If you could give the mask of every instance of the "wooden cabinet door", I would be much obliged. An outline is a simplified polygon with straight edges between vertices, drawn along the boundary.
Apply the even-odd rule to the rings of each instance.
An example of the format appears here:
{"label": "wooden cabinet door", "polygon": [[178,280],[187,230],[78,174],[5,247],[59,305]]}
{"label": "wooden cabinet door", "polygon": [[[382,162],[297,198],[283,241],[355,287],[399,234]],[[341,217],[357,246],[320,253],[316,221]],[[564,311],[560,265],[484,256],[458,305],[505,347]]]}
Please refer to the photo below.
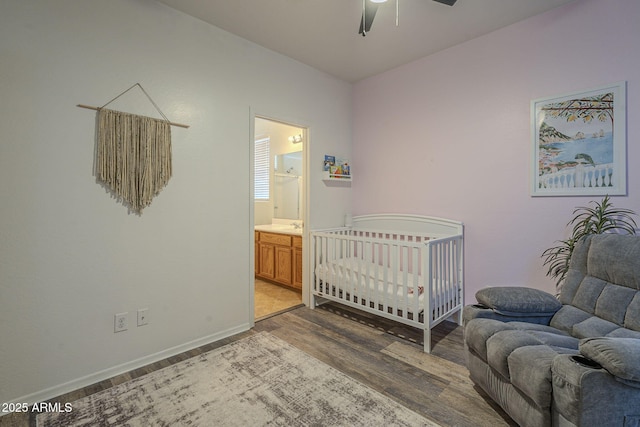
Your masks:
{"label": "wooden cabinet door", "polygon": [[275,280],[286,285],[292,285],[292,248],[290,247],[279,246],[275,246]]}
{"label": "wooden cabinet door", "polygon": [[255,275],[296,289],[302,289],[302,237],[268,232],[256,232],[256,246]]}
{"label": "wooden cabinet door", "polygon": [[303,279],[302,274],[302,236],[294,236],[292,241],[293,251],[293,286],[298,289],[302,289],[302,283]]}
{"label": "wooden cabinet door", "polygon": [[275,279],[275,246],[273,245],[259,243],[259,252],[260,256],[259,265],[259,275],[266,278],[271,279]]}
{"label": "wooden cabinet door", "polygon": [[299,289],[302,289],[302,249],[300,248],[294,248],[293,261],[294,278],[293,279],[293,286]]}

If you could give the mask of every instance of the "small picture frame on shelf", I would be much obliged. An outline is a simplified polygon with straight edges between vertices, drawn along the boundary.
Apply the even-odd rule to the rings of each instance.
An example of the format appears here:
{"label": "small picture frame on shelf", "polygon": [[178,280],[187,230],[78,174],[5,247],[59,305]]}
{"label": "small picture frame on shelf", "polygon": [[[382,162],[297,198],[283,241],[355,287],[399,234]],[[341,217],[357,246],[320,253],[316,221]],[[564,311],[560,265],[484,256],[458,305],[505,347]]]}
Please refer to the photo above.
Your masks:
{"label": "small picture frame on shelf", "polygon": [[350,165],[348,159],[347,159],[342,158],[337,160],[337,164],[340,169],[340,170],[339,174],[344,175],[350,175]]}
{"label": "small picture frame on shelf", "polygon": [[325,155],[324,158],[324,166],[323,170],[326,171],[331,171],[331,167],[334,167],[336,161],[335,156],[327,155]]}

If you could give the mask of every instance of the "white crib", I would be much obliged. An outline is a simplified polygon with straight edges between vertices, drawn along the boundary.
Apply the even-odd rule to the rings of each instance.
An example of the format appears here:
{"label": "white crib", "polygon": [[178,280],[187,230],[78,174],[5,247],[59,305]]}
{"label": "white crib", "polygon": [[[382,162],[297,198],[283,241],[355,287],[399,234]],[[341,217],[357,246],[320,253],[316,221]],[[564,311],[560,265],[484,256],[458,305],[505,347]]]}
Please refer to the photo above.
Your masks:
{"label": "white crib", "polygon": [[424,351],[429,353],[431,349],[431,328],[454,315],[457,322],[461,323],[461,311],[464,305],[463,258],[463,224],[452,220],[414,215],[392,214],[353,216],[353,226],[315,231],[310,232],[312,264],[314,277],[311,289],[313,308],[324,302],[333,301],[424,330]]}

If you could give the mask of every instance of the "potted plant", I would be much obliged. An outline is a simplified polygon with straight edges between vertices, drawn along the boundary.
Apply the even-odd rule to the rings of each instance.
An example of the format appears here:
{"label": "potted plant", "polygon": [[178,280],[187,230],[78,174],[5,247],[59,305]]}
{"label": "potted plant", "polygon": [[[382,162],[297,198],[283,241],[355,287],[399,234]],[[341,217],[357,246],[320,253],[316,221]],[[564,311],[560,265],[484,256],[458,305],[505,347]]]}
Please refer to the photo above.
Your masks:
{"label": "potted plant", "polygon": [[633,217],[637,214],[632,210],[621,208],[614,208],[607,194],[600,203],[596,202],[594,207],[578,207],[573,212],[573,217],[566,226],[572,226],[571,235],[568,239],[557,241],[557,245],[545,250],[542,255],[544,261],[543,265],[548,266],[546,275],[556,279],[556,289],[559,289],[568,271],[570,258],[576,243],[583,237],[592,234],[613,233],[611,232],[635,235],[637,226]]}

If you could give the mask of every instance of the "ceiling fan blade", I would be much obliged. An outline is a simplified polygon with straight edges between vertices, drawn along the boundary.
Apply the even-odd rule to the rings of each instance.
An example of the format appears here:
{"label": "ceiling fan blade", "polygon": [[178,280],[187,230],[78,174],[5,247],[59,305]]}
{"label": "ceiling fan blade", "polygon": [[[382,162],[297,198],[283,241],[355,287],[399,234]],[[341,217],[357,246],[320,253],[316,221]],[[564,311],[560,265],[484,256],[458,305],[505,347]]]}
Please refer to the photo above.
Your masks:
{"label": "ceiling fan blade", "polygon": [[378,8],[377,4],[373,4],[369,2],[365,2],[363,13],[360,23],[359,34],[367,35],[365,33],[370,31],[372,24]]}
{"label": "ceiling fan blade", "polygon": [[458,0],[434,0],[434,1],[451,6],[453,6],[456,2]]}

